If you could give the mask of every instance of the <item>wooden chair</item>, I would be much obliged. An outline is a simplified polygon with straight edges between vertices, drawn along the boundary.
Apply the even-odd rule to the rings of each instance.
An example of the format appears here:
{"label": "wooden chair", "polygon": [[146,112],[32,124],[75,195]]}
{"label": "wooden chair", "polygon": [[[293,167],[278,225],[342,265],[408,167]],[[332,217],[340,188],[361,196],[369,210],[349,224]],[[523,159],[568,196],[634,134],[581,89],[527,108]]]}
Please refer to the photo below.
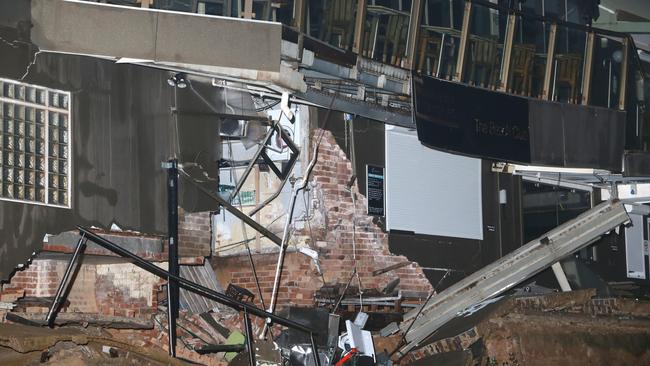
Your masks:
{"label": "wooden chair", "polygon": [[582,54],[558,54],[556,57],[555,86],[555,100],[557,100],[557,93],[558,87],[564,85],[569,89],[569,94],[568,98],[570,103],[578,103],[579,78],[583,62]]}
{"label": "wooden chair", "polygon": [[370,16],[372,17],[367,18],[365,22],[362,53],[363,57],[373,58],[376,44],[376,41],[379,24],[379,17],[375,16]]}
{"label": "wooden chair", "polygon": [[[341,48],[346,49],[350,48],[354,30],[356,7],[356,2],[348,0],[330,0],[324,2],[324,9],[325,15],[321,29],[321,40],[336,45]],[[332,40],[332,36],[338,36],[339,40],[335,44]]]}
{"label": "wooden chair", "polygon": [[468,82],[475,85],[488,88],[492,88],[496,87],[496,83],[498,72],[497,64],[498,60],[498,43],[494,40],[488,38],[476,37],[475,36],[471,38],[470,56],[471,58]]}
{"label": "wooden chair", "polygon": [[[440,65],[440,52],[442,45],[442,36],[438,34],[425,31],[420,35],[418,50],[417,72],[422,73],[423,68],[427,75],[435,75]],[[428,64],[432,62],[433,59],[433,64],[429,70]]]}
{"label": "wooden chair", "polygon": [[533,68],[533,64],[535,52],[535,45],[531,44],[515,44],[512,50],[508,92],[515,93],[527,96],[531,95],[532,88]]}

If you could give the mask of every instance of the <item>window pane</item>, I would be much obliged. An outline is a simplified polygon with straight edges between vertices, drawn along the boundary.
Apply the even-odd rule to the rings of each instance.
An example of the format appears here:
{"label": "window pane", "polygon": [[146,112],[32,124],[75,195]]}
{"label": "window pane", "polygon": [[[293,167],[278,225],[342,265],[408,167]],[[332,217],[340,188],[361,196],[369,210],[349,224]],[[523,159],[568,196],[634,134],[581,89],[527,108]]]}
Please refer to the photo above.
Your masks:
{"label": "window pane", "polygon": [[69,148],[68,133],[70,125],[70,117],[67,111],[70,107],[70,93],[58,91],[5,79],[0,79],[0,187],[0,199],[4,198],[64,206],[68,206],[69,173],[68,164]]}
{"label": "window pane", "polygon": [[500,81],[501,61],[502,61],[505,37],[506,26],[508,17],[506,12],[491,8],[475,3],[472,8],[472,14],[470,24],[470,33],[466,53],[466,69],[464,73],[463,81],[472,85],[493,89],[498,88]]}

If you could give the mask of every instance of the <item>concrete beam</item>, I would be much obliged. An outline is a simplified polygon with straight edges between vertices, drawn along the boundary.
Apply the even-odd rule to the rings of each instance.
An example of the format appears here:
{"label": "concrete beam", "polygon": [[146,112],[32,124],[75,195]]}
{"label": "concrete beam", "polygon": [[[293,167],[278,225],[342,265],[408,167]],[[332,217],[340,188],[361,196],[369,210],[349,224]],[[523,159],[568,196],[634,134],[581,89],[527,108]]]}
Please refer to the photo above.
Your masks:
{"label": "concrete beam", "polygon": [[33,26],[32,41],[42,51],[46,51],[109,57],[139,59],[145,61],[179,63],[280,72],[281,38],[281,24],[277,23],[137,8],[73,1],[33,0],[31,14]]}

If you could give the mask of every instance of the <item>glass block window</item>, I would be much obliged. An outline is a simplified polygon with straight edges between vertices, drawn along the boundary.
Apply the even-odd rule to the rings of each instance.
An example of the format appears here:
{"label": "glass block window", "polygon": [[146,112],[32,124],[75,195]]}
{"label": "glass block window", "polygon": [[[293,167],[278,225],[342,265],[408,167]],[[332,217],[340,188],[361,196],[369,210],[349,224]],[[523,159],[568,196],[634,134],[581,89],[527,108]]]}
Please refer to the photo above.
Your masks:
{"label": "glass block window", "polygon": [[0,78],[0,119],[2,123],[0,130],[0,200],[8,200],[70,208],[71,180],[70,155],[71,129],[71,105],[70,93]]}

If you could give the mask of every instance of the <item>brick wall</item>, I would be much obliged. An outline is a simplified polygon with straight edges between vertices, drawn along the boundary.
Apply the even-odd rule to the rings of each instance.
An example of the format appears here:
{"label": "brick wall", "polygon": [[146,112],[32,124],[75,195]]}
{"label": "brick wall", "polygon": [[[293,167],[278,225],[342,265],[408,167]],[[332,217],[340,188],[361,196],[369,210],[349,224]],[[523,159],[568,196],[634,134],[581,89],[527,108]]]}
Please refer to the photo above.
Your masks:
{"label": "brick wall", "polygon": [[[130,263],[112,263],[110,264],[83,264],[79,270],[67,298],[70,303],[67,311],[123,316],[132,316],[145,317],[157,311],[157,293],[164,281]],[[23,289],[26,297],[50,297],[55,295],[57,288],[67,266],[68,261],[44,259],[36,259],[24,271],[18,271],[8,284],[4,284],[0,293]],[[167,263],[160,263],[162,267],[167,268]],[[32,309],[29,311],[37,311],[40,309]]]}
{"label": "brick wall", "polygon": [[211,231],[210,212],[187,213],[179,207],[179,226],[178,230],[179,244],[179,256],[202,257],[210,256],[211,252],[211,242],[212,236]]}
{"label": "brick wall", "polygon": [[[400,277],[399,289],[424,293],[431,291],[431,286],[420,268],[413,264],[379,276],[372,276],[373,271],[406,261],[405,257],[392,255],[388,249],[388,237],[366,212],[366,198],[358,192],[356,184],[352,186],[352,193],[346,188],[352,176],[352,165],[329,131],[324,132],[318,154],[318,161],[313,170],[310,197],[314,198],[310,223],[295,226],[292,244],[306,243],[311,248],[318,251],[323,274],[321,279],[312,260],[303,254],[294,252],[288,254],[285,260],[277,306],[290,305],[308,306],[313,305],[314,292],[323,286],[323,279],[328,284],[346,284],[354,268],[353,238],[356,238],[356,249],[357,267],[363,289],[382,288],[393,279]],[[247,256],[213,257],[212,262],[219,278],[224,287],[231,283],[247,288],[257,296],[257,290]],[[256,254],[254,259],[265,301],[269,302],[278,254]],[[315,130],[312,136],[320,136],[322,130]],[[351,195],[355,195],[356,205]],[[359,284],[354,280],[353,285]]]}

